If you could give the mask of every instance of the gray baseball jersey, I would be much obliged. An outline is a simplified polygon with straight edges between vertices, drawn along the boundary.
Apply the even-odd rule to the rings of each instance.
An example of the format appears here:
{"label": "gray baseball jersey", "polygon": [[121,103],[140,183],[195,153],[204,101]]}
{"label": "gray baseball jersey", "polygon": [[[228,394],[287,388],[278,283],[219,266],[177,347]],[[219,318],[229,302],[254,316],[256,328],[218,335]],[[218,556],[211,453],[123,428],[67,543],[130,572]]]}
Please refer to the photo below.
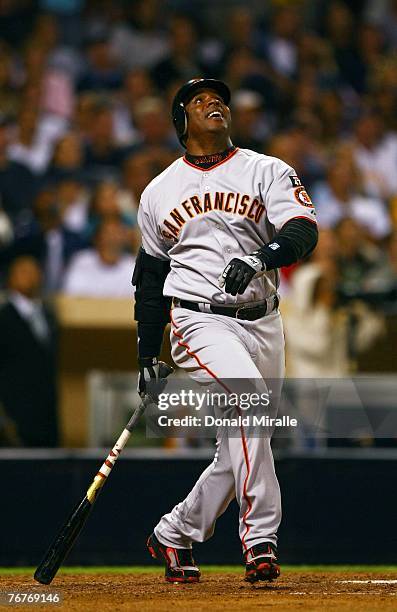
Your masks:
{"label": "gray baseball jersey", "polygon": [[249,254],[272,240],[273,236],[290,219],[300,217],[315,221],[315,213],[313,204],[293,169],[281,160],[244,149],[235,149],[226,159],[210,169],[201,169],[191,164],[184,158],[179,158],[149,184],[142,194],[138,215],[138,221],[142,234],[142,243],[147,253],[161,259],[171,259],[171,270],[164,287],[165,295],[193,301],[220,304],[251,303],[263,300],[276,291],[278,284],[278,272],[273,270],[252,281],[244,293],[235,297],[225,293],[219,286],[218,278],[228,262],[234,257]]}
{"label": "gray baseball jersey", "polygon": [[[315,222],[315,211],[310,199],[294,170],[281,160],[244,149],[235,149],[221,162],[209,169],[201,169],[181,157],[149,184],[142,195],[138,216],[144,250],[150,255],[171,261],[171,269],[164,286],[164,294],[189,301],[223,304],[262,302],[277,291],[279,273],[274,269],[252,280],[243,294],[235,297],[225,293],[218,285],[218,277],[232,258],[247,255],[269,242],[285,223],[293,218],[303,217]],[[215,458],[199,479],[190,494],[169,513],[163,516],[155,528],[156,537],[165,545],[178,548],[190,548],[192,543],[204,541],[212,535],[217,518],[226,508],[232,498],[236,497],[240,507],[240,536],[244,552],[262,541],[277,543],[277,531],[281,515],[281,502],[269,439],[247,436],[241,426],[241,438],[230,437],[225,429],[218,432],[218,446]],[[284,342],[281,318],[277,309],[266,316],[253,321],[235,319],[211,313],[196,312],[179,306],[172,311],[171,342],[173,361],[194,379],[205,384],[227,379],[227,388],[233,391],[237,379],[254,379],[266,389],[267,380],[281,381],[284,375]]]}

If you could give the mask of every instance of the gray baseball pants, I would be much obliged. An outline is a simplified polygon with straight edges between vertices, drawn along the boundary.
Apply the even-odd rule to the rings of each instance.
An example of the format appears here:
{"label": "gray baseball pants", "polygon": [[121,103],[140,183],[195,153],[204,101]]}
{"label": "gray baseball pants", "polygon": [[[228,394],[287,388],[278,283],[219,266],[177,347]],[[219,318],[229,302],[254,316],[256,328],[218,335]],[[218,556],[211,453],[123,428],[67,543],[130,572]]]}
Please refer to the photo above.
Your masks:
{"label": "gray baseball pants", "polygon": [[[277,545],[277,532],[281,518],[281,498],[270,443],[270,437],[247,437],[243,427],[237,437],[229,437],[227,428],[219,428],[214,460],[203,472],[187,497],[161,518],[155,529],[156,538],[165,545],[180,548],[191,548],[193,542],[204,542],[213,534],[216,521],[235,496],[239,505],[239,533],[244,551],[261,542],[270,542]],[[179,307],[172,310],[171,342],[173,359],[178,366],[185,369],[194,380],[216,378],[220,380],[227,379],[228,386],[233,390],[233,379],[258,379],[266,387],[266,379],[282,381],[285,369],[284,338],[281,317],[278,310],[256,321],[244,321],[214,314],[198,313]]]}

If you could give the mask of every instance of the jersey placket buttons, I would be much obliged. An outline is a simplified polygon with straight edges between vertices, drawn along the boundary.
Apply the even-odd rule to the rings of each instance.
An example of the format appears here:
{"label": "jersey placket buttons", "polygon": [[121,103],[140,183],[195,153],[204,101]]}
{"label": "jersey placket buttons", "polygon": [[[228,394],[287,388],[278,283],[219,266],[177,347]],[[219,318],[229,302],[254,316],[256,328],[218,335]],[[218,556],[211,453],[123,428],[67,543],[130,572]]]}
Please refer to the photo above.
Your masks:
{"label": "jersey placket buttons", "polygon": [[[230,260],[230,256],[233,251],[231,247],[223,241],[228,238],[223,231],[223,228],[220,224],[216,223],[215,228],[217,231],[217,238],[222,248],[225,255],[224,259],[226,263]],[[211,188],[209,178],[209,172],[203,172],[201,176],[200,185],[201,197],[204,198],[205,192],[209,192]]]}

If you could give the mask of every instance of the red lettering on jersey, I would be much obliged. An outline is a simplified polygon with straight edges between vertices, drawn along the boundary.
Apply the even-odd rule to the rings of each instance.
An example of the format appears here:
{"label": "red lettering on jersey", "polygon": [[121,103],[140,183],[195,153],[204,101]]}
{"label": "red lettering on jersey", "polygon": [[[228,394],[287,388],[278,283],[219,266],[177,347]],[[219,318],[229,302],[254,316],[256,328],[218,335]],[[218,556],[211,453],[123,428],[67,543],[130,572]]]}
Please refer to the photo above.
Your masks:
{"label": "red lettering on jersey", "polygon": [[224,196],[225,194],[222,192],[216,192],[215,197],[214,211],[215,210],[223,210]]}
{"label": "red lettering on jersey", "polygon": [[244,216],[246,212],[248,205],[249,199],[250,201],[250,196],[246,194],[241,198],[239,210],[237,211],[240,215]]}
{"label": "red lettering on jersey", "polygon": [[212,211],[212,206],[211,197],[209,193],[206,193],[204,197],[204,213],[211,211]]}
{"label": "red lettering on jersey", "polygon": [[258,224],[265,210],[265,206],[262,204],[260,204],[255,214],[255,222]]}
{"label": "red lettering on jersey", "polygon": [[178,237],[179,231],[179,229],[167,220],[164,220],[164,224],[171,232],[175,237]]}
{"label": "red lettering on jersey", "polygon": [[190,198],[190,202],[191,201],[196,214],[202,214],[203,212],[199,198],[197,196],[193,196]]}
{"label": "red lettering on jersey", "polygon": [[254,209],[259,203],[260,202],[256,199],[254,199],[248,211],[247,217],[251,219],[253,219],[255,218],[255,214],[253,213]]}
{"label": "red lettering on jersey", "polygon": [[230,207],[229,206],[230,200],[235,197],[236,194],[232,193],[229,193],[226,200],[225,207],[224,211],[227,212],[232,212],[232,208]]}
{"label": "red lettering on jersey", "polygon": [[175,222],[176,222],[179,227],[181,227],[184,225],[186,221],[185,220],[178,211],[177,208],[175,208],[171,211],[170,215]]}
{"label": "red lettering on jersey", "polygon": [[188,213],[189,217],[192,218],[194,217],[193,213],[191,212],[191,208],[188,203],[188,200],[184,200],[186,201],[182,202],[182,205],[187,213]]}

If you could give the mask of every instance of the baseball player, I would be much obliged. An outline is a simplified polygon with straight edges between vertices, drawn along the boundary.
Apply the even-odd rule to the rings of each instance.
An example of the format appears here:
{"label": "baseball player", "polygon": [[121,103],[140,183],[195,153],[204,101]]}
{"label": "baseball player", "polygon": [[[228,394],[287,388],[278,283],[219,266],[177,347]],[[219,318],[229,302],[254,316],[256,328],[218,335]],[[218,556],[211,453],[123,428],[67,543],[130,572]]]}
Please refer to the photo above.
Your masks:
{"label": "baseball player", "polygon": [[[197,381],[202,376],[218,381],[240,379],[282,379],[284,375],[284,339],[277,292],[280,267],[294,263],[311,252],[318,241],[314,207],[304,187],[292,168],[279,159],[233,146],[230,138],[231,120],[229,87],[219,80],[197,78],[182,86],[173,100],[172,115],[177,134],[186,152],[150,183],[142,194],[138,216],[142,242],[132,281],[136,288],[135,318],[138,322],[139,392],[143,396],[149,383],[159,382],[159,355],[165,326],[171,318],[171,346],[173,361]],[[276,579],[280,572],[277,557],[277,532],[281,517],[280,491],[275,472],[269,437],[247,437],[242,426],[238,437],[229,437],[226,427],[219,431],[215,457],[186,498],[160,519],[147,543],[150,554],[164,563],[166,580],[170,582],[198,582],[201,574],[192,557],[192,543],[205,541],[212,535],[216,521],[235,496],[240,507],[239,530],[246,569],[245,578],[250,582]]]}

